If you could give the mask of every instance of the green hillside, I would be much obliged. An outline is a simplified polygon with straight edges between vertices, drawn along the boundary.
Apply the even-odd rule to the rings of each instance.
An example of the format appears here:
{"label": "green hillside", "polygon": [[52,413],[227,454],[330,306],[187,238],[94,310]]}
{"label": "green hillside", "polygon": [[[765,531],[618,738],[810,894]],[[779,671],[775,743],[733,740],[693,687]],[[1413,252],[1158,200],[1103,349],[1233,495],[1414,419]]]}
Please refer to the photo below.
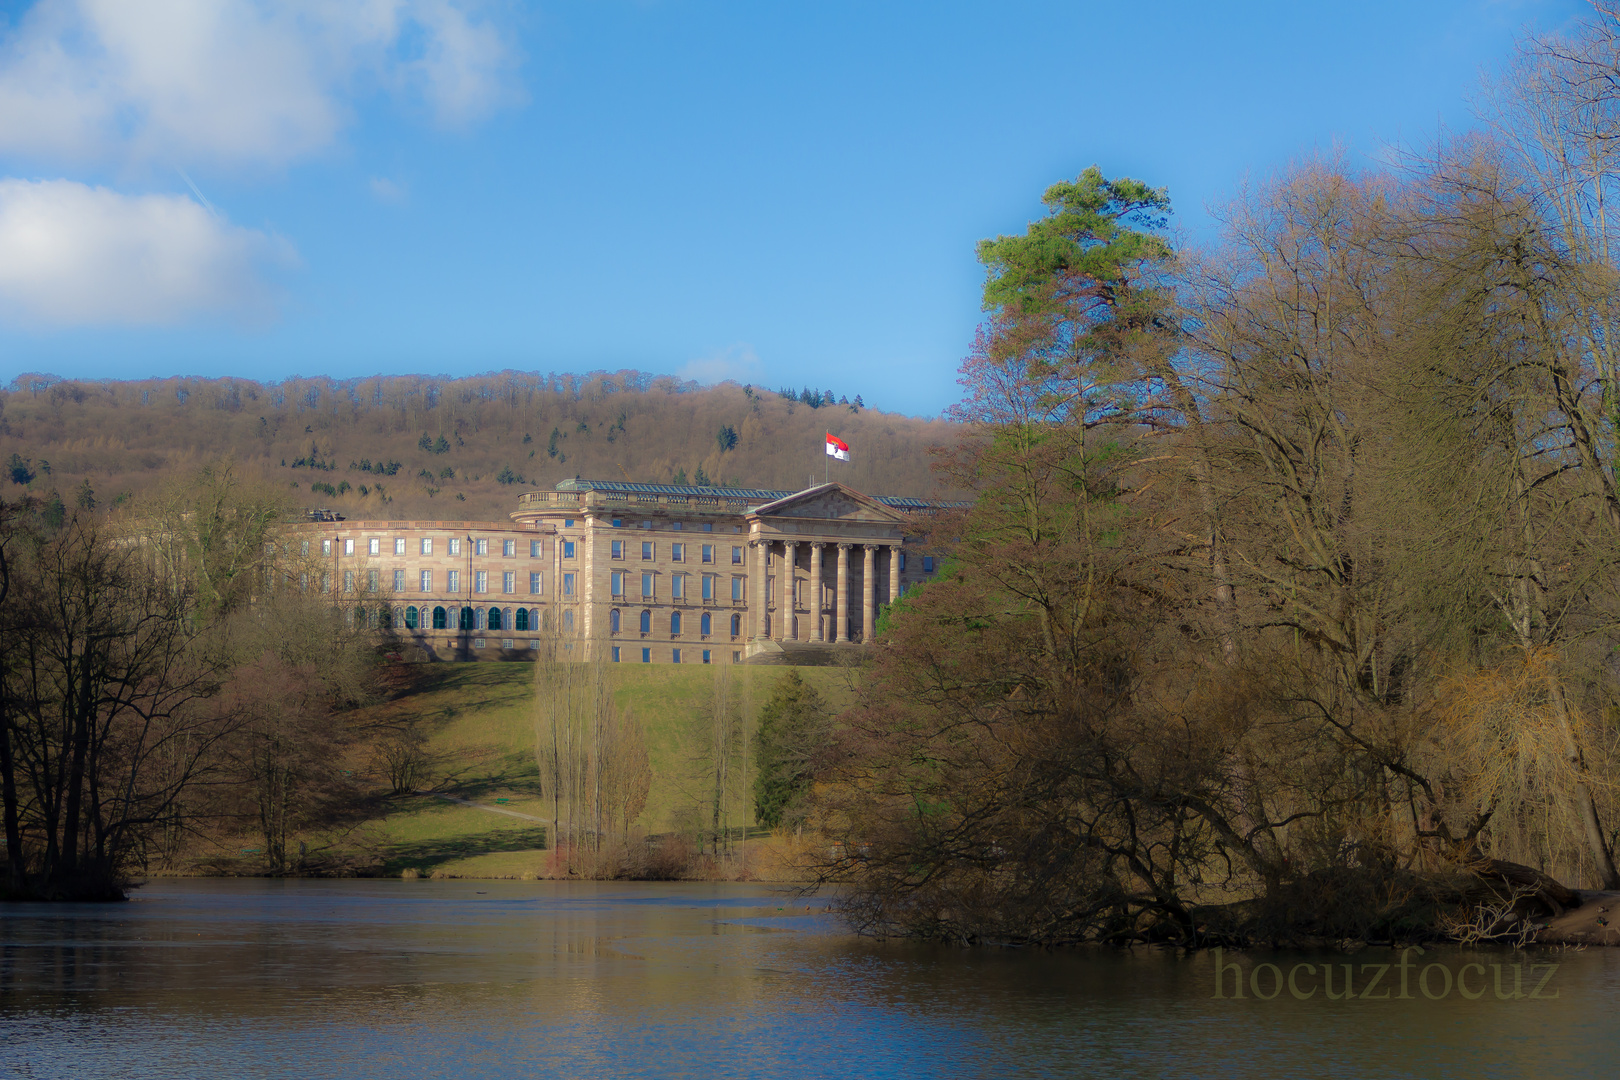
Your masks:
{"label": "green hillside", "polygon": [[[541,790],[536,759],[531,666],[526,664],[446,664],[422,666],[411,691],[354,719],[358,723],[416,715],[428,725],[433,791],[540,819],[553,812]],[[689,819],[703,789],[696,776],[706,753],[699,713],[717,675],[729,680],[751,728],[759,706],[786,669],[781,667],[628,665],[612,669],[617,704],[631,709],[644,726],[653,773],[652,791],[639,825],[648,833],[672,832]],[[387,873],[413,868],[424,874],[440,870],[459,876],[516,876],[539,865],[546,825],[424,795],[388,799],[386,815],[361,830],[382,854]],[[837,707],[850,700],[852,670],[817,667],[796,669]]]}

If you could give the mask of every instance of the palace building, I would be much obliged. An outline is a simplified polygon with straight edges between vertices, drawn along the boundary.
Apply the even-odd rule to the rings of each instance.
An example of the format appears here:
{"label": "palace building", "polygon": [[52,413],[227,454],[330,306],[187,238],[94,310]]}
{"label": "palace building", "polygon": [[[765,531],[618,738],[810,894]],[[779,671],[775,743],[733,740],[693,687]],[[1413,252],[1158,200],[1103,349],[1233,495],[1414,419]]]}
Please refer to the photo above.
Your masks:
{"label": "palace building", "polygon": [[318,512],[289,529],[309,587],[334,594],[370,625],[392,631],[407,659],[526,659],[540,653],[542,627],[557,633],[582,660],[601,648],[605,660],[628,663],[816,662],[871,641],[879,609],[934,572],[933,560],[906,537],[908,518],[939,505],[916,499],[868,496],[835,482],[797,492],[576,480],[521,495],[510,521],[353,521]]}

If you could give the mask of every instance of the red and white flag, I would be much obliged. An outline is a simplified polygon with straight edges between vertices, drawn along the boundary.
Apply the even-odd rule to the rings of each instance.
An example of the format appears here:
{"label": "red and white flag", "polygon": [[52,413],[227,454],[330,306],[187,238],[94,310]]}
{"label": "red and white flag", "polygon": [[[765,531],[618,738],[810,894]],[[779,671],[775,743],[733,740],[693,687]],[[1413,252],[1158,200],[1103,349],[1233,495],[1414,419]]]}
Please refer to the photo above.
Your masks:
{"label": "red and white flag", "polygon": [[828,432],[826,438],[826,454],[839,460],[844,461],[850,461],[850,449],[847,443]]}

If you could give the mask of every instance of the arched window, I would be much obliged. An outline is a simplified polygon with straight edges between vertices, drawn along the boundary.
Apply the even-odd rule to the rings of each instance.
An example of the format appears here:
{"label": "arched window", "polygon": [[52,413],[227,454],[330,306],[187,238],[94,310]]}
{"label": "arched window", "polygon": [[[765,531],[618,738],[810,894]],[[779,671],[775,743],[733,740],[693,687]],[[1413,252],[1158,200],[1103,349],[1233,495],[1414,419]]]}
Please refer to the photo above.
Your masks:
{"label": "arched window", "polygon": [[432,616],[432,629],[446,629],[448,626],[448,614],[445,608],[441,606],[437,606],[433,609]]}
{"label": "arched window", "polygon": [[679,635],[681,632],[681,613],[677,611],[672,613],[670,619],[670,631],[671,635]]}
{"label": "arched window", "polygon": [[[344,617],[346,625],[352,628],[356,622],[357,609],[350,607],[344,607]],[[363,629],[364,623],[363,611],[360,614],[359,624]]]}
{"label": "arched window", "polygon": [[514,628],[518,631],[528,631],[530,626],[527,608],[518,608],[516,612]]}
{"label": "arched window", "polygon": [[706,612],[700,616],[700,633],[704,636],[709,636],[712,631],[712,618],[710,613]]}
{"label": "arched window", "polygon": [[474,608],[464,606],[459,609],[459,629],[464,631],[474,629]]}
{"label": "arched window", "polygon": [[[529,629],[532,631],[538,631],[542,626],[542,620],[541,609],[537,608],[530,609],[530,616]],[[549,619],[546,624],[549,625]]]}
{"label": "arched window", "polygon": [[420,615],[418,609],[414,606],[410,606],[405,609],[404,620],[404,624],[408,629],[415,630],[419,627]]}
{"label": "arched window", "polygon": [[405,625],[404,620],[404,609],[400,608],[393,609],[391,627],[395,629],[401,628]]}
{"label": "arched window", "polygon": [[571,608],[564,611],[563,620],[563,626],[565,631],[572,631],[574,628],[574,612]]}
{"label": "arched window", "polygon": [[741,617],[738,613],[731,616],[731,623],[730,634],[737,637],[741,632]]}
{"label": "arched window", "polygon": [[609,615],[609,628],[611,633],[616,633],[620,632],[621,626],[621,613],[619,609],[611,609]]}
{"label": "arched window", "polygon": [[494,607],[490,607],[488,614],[488,629],[493,631],[502,629],[503,625],[501,609]]}
{"label": "arched window", "polygon": [[644,634],[651,632],[651,614],[650,610],[643,610],[640,615],[640,632]]}

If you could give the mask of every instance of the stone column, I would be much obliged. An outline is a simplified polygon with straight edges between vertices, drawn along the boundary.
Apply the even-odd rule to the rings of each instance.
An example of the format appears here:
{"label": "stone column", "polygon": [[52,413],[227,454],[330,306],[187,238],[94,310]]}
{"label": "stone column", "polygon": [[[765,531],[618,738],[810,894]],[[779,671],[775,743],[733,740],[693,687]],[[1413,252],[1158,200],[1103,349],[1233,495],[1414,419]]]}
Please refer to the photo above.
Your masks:
{"label": "stone column", "polygon": [[834,640],[838,643],[848,642],[848,574],[849,552],[852,545],[847,543],[839,543],[838,548],[836,596],[835,603],[836,634]]}
{"label": "stone column", "polygon": [[811,542],[810,547],[811,556],[810,569],[810,601],[808,605],[812,616],[810,641],[821,642],[825,640],[823,606],[822,550],[824,546],[821,542]]}
{"label": "stone column", "polygon": [[783,571],[778,576],[779,594],[777,608],[781,622],[781,627],[774,627],[777,640],[798,640],[798,635],[796,622],[797,612],[793,591],[796,581],[796,555],[797,541],[784,541]]}
{"label": "stone column", "polygon": [[876,579],[876,562],[877,544],[865,544],[864,550],[862,593],[862,643],[873,643],[875,622],[874,618]]}
{"label": "stone column", "polygon": [[889,604],[895,603],[899,597],[900,581],[901,551],[901,545],[889,545]]}
{"label": "stone column", "polygon": [[767,563],[769,542],[763,539],[755,539],[750,542],[753,549],[753,556],[749,587],[748,614],[751,627],[750,639],[757,640],[765,636],[767,609]]}

